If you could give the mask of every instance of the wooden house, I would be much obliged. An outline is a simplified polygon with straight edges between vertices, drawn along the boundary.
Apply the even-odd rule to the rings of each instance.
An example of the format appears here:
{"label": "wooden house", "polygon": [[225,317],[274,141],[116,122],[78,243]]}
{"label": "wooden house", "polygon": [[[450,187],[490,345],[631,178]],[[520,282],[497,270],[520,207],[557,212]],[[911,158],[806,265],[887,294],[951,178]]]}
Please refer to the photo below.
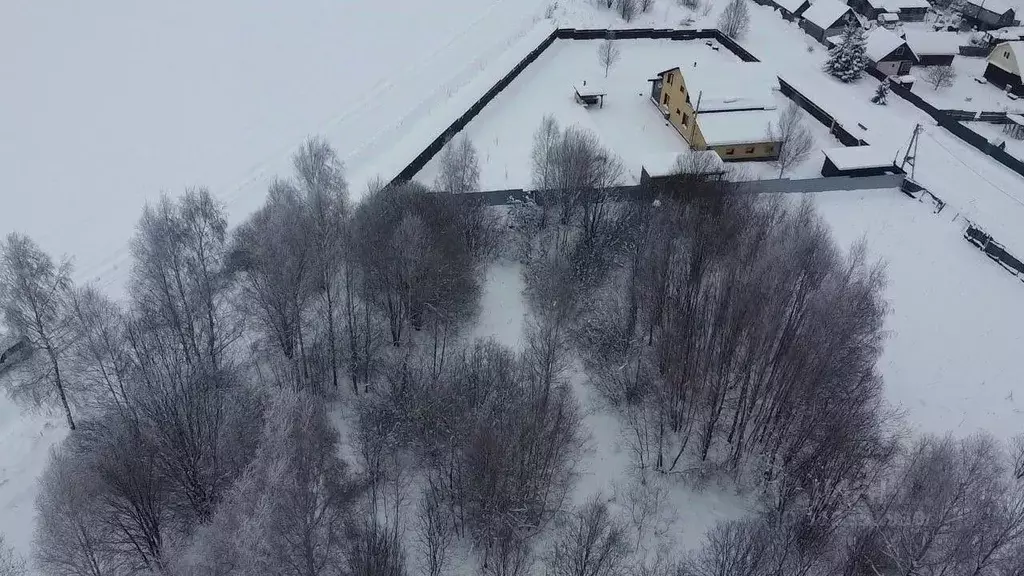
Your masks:
{"label": "wooden house", "polygon": [[909,22],[916,22],[923,21],[930,7],[928,0],[850,0],[849,5],[853,10],[871,20],[877,20],[880,15],[887,13],[898,15],[899,20]]}
{"label": "wooden house", "polygon": [[923,66],[950,66],[955,58],[959,53],[959,47],[961,43],[960,37],[954,32],[937,32],[907,29],[905,33],[905,41],[917,58],[917,64]]}
{"label": "wooden house", "polygon": [[1022,87],[1021,68],[1022,58],[1024,58],[1024,41],[1002,42],[994,47],[988,58],[988,63],[984,75],[987,80],[1002,89],[1008,89],[1011,93],[1024,97],[1024,87]]}
{"label": "wooden house", "polygon": [[888,76],[901,76],[909,73],[912,66],[917,62],[917,58],[913,50],[908,46],[906,41],[898,36],[893,32],[883,27],[876,27],[865,35],[865,53],[875,68]]}
{"label": "wooden house", "polygon": [[846,26],[851,24],[859,26],[859,21],[851,8],[837,0],[816,0],[803,14],[800,26],[809,34],[821,42],[827,38],[835,35],[842,31]]}
{"label": "wooden house", "polygon": [[965,0],[961,13],[964,21],[980,30],[990,30],[1015,25],[1015,7],[1006,0]]}
{"label": "wooden house", "polygon": [[769,126],[779,120],[772,91],[778,84],[777,75],[762,62],[736,62],[735,63],[677,67],[660,72],[652,81],[651,97],[671,126],[675,128],[694,151],[714,150],[724,161],[774,159],[778,154],[780,143],[769,138]]}

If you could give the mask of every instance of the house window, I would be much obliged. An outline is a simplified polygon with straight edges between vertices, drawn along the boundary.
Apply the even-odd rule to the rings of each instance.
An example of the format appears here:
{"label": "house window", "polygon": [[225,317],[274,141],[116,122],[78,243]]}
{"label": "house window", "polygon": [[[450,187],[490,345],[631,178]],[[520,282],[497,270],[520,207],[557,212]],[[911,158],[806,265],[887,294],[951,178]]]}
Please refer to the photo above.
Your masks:
{"label": "house window", "polygon": [[665,93],[663,97],[663,105],[666,105],[666,107],[669,103],[669,94],[667,93]]}
{"label": "house window", "polygon": [[688,114],[684,113],[682,116],[682,122],[683,126],[686,126],[688,124],[688,120],[689,120]]}
{"label": "house window", "polygon": [[755,147],[751,146],[751,147],[746,148],[745,153],[746,154],[753,154],[755,151]]}
{"label": "house window", "polygon": [[1009,51],[1004,51],[1003,56],[1003,57],[1008,59],[1010,55]]}
{"label": "house window", "polygon": [[896,56],[899,56],[903,54],[903,47],[901,46],[895,49],[892,54]]}
{"label": "house window", "polygon": [[735,151],[735,149],[733,148],[728,148],[727,150],[726,148],[725,154],[728,156],[734,155]]}
{"label": "house window", "polygon": [[773,145],[769,145],[767,146],[766,147],[766,153],[769,154],[774,154],[774,147]]}
{"label": "house window", "polygon": [[676,115],[680,115],[681,114],[681,110],[677,108],[675,111]]}
{"label": "house window", "polygon": [[673,76],[671,73],[667,75],[667,82],[668,84],[672,84]]}

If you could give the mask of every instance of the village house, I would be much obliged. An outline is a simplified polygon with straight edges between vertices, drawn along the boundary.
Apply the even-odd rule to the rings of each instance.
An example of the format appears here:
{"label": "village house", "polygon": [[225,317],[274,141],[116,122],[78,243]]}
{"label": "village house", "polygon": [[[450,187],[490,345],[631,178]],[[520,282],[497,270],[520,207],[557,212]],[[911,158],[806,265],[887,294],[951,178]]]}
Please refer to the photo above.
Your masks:
{"label": "village house", "polygon": [[803,14],[803,18],[800,23],[800,27],[813,37],[822,42],[827,38],[841,32],[846,26],[851,24],[859,26],[859,21],[851,8],[837,0],[816,0]]}
{"label": "village house", "polygon": [[875,68],[888,76],[900,76],[908,74],[913,64],[917,63],[917,58],[913,50],[908,46],[906,41],[898,36],[893,32],[883,27],[876,27],[865,35],[865,53]]}
{"label": "village house", "polygon": [[962,17],[964,21],[980,30],[987,30],[1006,27],[1015,25],[1015,8],[1005,0],[965,0],[962,10]]}
{"label": "village house", "polygon": [[680,134],[694,151],[713,150],[725,161],[774,159],[778,155],[780,143],[769,138],[769,127],[778,120],[772,89],[778,85],[777,75],[763,63],[737,62],[699,67],[695,65],[677,67],[660,72],[652,80],[651,97],[667,120]]}
{"label": "village house", "polygon": [[1019,96],[1024,96],[1024,88],[1022,88],[1021,69],[1021,59],[1024,55],[1024,41],[1003,42],[994,47],[988,58],[988,63],[984,75],[987,80],[1002,89],[1008,88],[1010,92]]}
{"label": "village house", "polygon": [[953,32],[937,32],[907,29],[905,33],[905,41],[917,58],[917,64],[923,66],[951,66],[955,57],[959,54],[959,48],[961,41],[957,33]]}
{"label": "village house", "polygon": [[796,21],[810,5],[809,0],[772,0],[772,4],[778,9],[782,17],[789,21]]}

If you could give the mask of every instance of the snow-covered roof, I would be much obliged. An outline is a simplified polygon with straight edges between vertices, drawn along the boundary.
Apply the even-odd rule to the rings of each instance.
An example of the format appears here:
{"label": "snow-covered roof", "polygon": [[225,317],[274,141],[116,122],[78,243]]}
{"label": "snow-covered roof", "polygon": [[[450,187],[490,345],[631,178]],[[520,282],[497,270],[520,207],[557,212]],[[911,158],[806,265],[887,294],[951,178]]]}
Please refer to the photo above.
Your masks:
{"label": "snow-covered roof", "polygon": [[899,22],[899,17],[897,14],[889,12],[884,12],[879,15],[880,19],[885,22]]}
{"label": "snow-covered roof", "polygon": [[965,3],[972,6],[987,10],[996,14],[1004,14],[1008,11],[1017,9],[1015,5],[1006,0],[966,0]]}
{"label": "snow-covered roof", "polygon": [[807,10],[803,14],[803,18],[823,29],[827,29],[833,26],[846,12],[850,11],[850,7],[837,0],[815,0]]}
{"label": "snow-covered roof", "polygon": [[905,38],[908,45],[917,55],[958,55],[961,41],[957,33],[953,32],[938,32],[907,29],[905,33]]}
{"label": "snow-covered roof", "polygon": [[868,145],[827,149],[823,150],[826,157],[840,170],[846,170],[866,168],[880,168],[894,165],[894,156],[892,150],[887,147],[872,146]]}
{"label": "snow-covered roof", "polygon": [[790,12],[791,13],[796,14],[804,3],[809,0],[773,0],[774,4]]}
{"label": "snow-covered roof", "polygon": [[1007,118],[1013,123],[1019,125],[1024,126],[1024,115],[1018,114],[1007,114]]}
{"label": "snow-covered roof", "polygon": [[778,86],[778,78],[774,69],[762,62],[733,62],[709,64],[680,69],[691,102],[698,112],[704,112],[758,108],[771,108],[776,105],[771,91]]}
{"label": "snow-covered roof", "polygon": [[991,37],[997,40],[1012,41],[1018,40],[1024,37],[1024,27],[1009,27],[987,32]]}
{"label": "snow-covered roof", "polygon": [[582,80],[575,83],[573,87],[577,94],[581,96],[594,96],[607,94],[606,93],[603,86],[599,83],[587,80]]}
{"label": "snow-covered roof", "polygon": [[644,160],[643,167],[651,177],[661,177],[674,175],[679,173],[680,164],[686,162],[688,156],[695,156],[693,165],[708,169],[709,173],[725,172],[725,166],[720,156],[712,150],[706,150],[700,151],[691,150],[681,153],[672,153],[650,156]]}
{"label": "snow-covered roof", "polygon": [[926,0],[881,0],[881,7],[893,11],[898,11],[902,9],[927,9],[930,7],[930,3]]}
{"label": "snow-covered roof", "polygon": [[698,114],[697,122],[705,141],[708,146],[723,146],[749,144],[767,142],[769,126],[778,121],[778,113],[774,110],[746,110],[740,111],[721,112]]}
{"label": "snow-covered roof", "polygon": [[904,40],[886,28],[878,27],[866,34],[865,53],[870,60],[877,63],[883,58],[891,53],[897,48],[904,44]]}

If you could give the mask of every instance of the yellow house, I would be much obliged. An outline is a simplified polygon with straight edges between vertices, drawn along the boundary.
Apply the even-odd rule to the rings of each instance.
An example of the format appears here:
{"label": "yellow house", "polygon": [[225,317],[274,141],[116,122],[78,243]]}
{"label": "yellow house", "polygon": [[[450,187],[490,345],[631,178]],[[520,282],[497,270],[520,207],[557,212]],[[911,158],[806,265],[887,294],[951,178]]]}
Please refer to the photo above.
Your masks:
{"label": "yellow house", "polygon": [[737,63],[673,68],[660,72],[652,81],[651,97],[656,103],[664,116],[694,150],[713,150],[725,161],[774,159],[778,154],[781,144],[769,137],[769,126],[779,119],[771,89],[777,85],[777,77],[763,63]]}

